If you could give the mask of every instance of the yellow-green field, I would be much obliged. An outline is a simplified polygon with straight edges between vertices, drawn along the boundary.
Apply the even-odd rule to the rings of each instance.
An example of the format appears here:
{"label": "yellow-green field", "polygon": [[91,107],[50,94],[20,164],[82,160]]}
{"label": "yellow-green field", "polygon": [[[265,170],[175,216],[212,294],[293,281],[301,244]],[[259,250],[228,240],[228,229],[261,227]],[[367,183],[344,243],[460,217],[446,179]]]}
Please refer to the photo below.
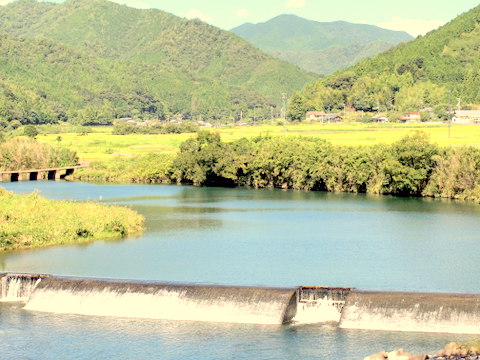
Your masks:
{"label": "yellow-green field", "polygon": [[[393,143],[411,130],[422,130],[429,133],[432,141],[442,146],[466,144],[480,147],[480,125],[453,125],[450,129],[450,137],[448,125],[438,124],[372,124],[353,123],[349,124],[305,124],[287,125],[286,136],[313,136],[322,138],[339,145],[370,145],[378,143]],[[152,152],[175,153],[178,149],[180,144],[195,134],[121,135],[112,135],[110,129],[102,128],[98,132],[83,134],[75,134],[69,133],[63,134],[41,135],[37,137],[39,141],[52,144],[58,143],[75,151],[82,160],[86,161],[100,159],[108,159],[117,156],[128,156]],[[231,141],[244,137],[253,137],[261,135],[283,136],[284,132],[283,126],[262,125],[256,126],[210,128],[211,132],[218,132],[224,141]],[[56,140],[59,135],[62,141]]]}

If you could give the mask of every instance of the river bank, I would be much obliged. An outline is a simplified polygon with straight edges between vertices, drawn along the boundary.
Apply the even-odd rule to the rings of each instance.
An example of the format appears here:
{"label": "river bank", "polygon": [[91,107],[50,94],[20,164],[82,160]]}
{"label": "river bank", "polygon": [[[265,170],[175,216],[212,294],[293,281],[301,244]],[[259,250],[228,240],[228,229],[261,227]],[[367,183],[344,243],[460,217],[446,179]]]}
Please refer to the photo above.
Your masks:
{"label": "river bank", "polygon": [[171,183],[206,186],[261,188],[274,188],[315,191],[361,193],[407,197],[432,197],[480,202],[480,149],[464,146],[444,148],[430,142],[428,134],[416,131],[409,134],[392,144],[380,144],[372,146],[344,146],[334,145],[322,139],[307,137],[261,137],[253,139],[244,138],[233,142],[224,142],[217,133],[201,132],[196,136],[182,143],[177,155],[150,154],[132,158],[119,157],[113,160],[92,163],[90,168],[78,172],[77,177],[80,181],[135,183]]}
{"label": "river bank", "polygon": [[143,216],[126,207],[104,205],[92,202],[80,202],[48,200],[40,196],[36,192],[26,195],[15,194],[0,187],[0,251],[16,250],[29,248],[63,244],[83,243],[103,239],[118,239],[142,231],[144,220]]}

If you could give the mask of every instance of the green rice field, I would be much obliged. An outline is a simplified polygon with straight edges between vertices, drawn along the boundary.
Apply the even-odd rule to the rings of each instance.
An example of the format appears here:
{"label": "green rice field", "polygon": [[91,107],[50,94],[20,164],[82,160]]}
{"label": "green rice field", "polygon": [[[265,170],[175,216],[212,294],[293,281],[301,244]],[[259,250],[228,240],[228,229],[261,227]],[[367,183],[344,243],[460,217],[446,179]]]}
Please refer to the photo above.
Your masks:
{"label": "green rice field", "polygon": [[[445,124],[381,124],[343,123],[341,124],[303,124],[287,125],[285,130],[283,126],[273,125],[210,128],[209,131],[218,132],[224,141],[231,141],[244,137],[267,136],[310,136],[323,138],[334,144],[343,145],[371,145],[379,143],[393,143],[412,130],[423,130],[429,134],[432,142],[442,146],[466,144],[480,147],[480,125],[454,125],[450,127]],[[167,134],[145,135],[138,134],[124,135],[112,135],[109,127],[95,128],[95,132],[83,134],[71,133],[40,135],[36,138],[41,142],[53,144],[59,144],[77,152],[78,156],[84,161],[99,160],[105,160],[119,156],[130,156],[153,152],[171,154],[176,153],[181,142],[196,134]]]}

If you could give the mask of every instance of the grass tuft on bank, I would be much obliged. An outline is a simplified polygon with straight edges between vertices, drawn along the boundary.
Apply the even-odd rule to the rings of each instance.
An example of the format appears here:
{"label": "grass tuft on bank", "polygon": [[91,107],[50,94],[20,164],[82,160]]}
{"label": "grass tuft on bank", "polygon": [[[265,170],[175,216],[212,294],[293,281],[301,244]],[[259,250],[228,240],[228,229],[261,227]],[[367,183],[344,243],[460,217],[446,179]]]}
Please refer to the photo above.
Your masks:
{"label": "grass tuft on bank", "polygon": [[57,201],[45,199],[35,192],[27,195],[17,195],[0,187],[0,251],[13,250],[54,245],[81,243],[103,239],[117,239],[143,231],[144,218],[133,210],[119,206],[106,205],[90,202]]}

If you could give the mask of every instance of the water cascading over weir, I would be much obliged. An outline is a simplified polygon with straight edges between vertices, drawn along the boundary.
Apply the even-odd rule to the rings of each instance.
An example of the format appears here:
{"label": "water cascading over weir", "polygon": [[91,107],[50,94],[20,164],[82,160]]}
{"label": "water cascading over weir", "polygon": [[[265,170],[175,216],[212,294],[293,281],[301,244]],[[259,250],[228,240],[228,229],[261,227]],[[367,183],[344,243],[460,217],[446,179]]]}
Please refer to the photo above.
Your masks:
{"label": "water cascading over weir", "polygon": [[[88,315],[178,320],[263,324],[282,324],[291,321],[296,312],[296,288],[241,287],[229,286],[167,283],[108,279],[93,279],[40,275],[16,274],[0,274],[2,281],[2,294],[1,301],[22,301],[26,303],[24,309],[37,311]],[[13,290],[14,287],[25,290]]]}
{"label": "water cascading over weir", "polygon": [[291,288],[254,287],[166,283],[146,281],[80,278],[35,274],[0,273],[0,301],[20,301],[25,303],[24,310],[102,316],[129,317],[156,319],[262,324],[309,323],[336,323],[340,328],[403,331],[440,332],[480,334],[480,294],[457,294],[359,291],[349,288],[306,286]]}
{"label": "water cascading over weir", "polygon": [[430,293],[392,292],[352,291],[348,297],[340,321],[340,328],[395,331],[434,332],[472,334],[480,334],[480,294]]}
{"label": "water cascading over weir", "polygon": [[33,291],[42,278],[46,277],[48,275],[30,274],[18,274],[0,273],[0,301],[4,302],[15,301],[21,301],[26,302],[30,297]]}

